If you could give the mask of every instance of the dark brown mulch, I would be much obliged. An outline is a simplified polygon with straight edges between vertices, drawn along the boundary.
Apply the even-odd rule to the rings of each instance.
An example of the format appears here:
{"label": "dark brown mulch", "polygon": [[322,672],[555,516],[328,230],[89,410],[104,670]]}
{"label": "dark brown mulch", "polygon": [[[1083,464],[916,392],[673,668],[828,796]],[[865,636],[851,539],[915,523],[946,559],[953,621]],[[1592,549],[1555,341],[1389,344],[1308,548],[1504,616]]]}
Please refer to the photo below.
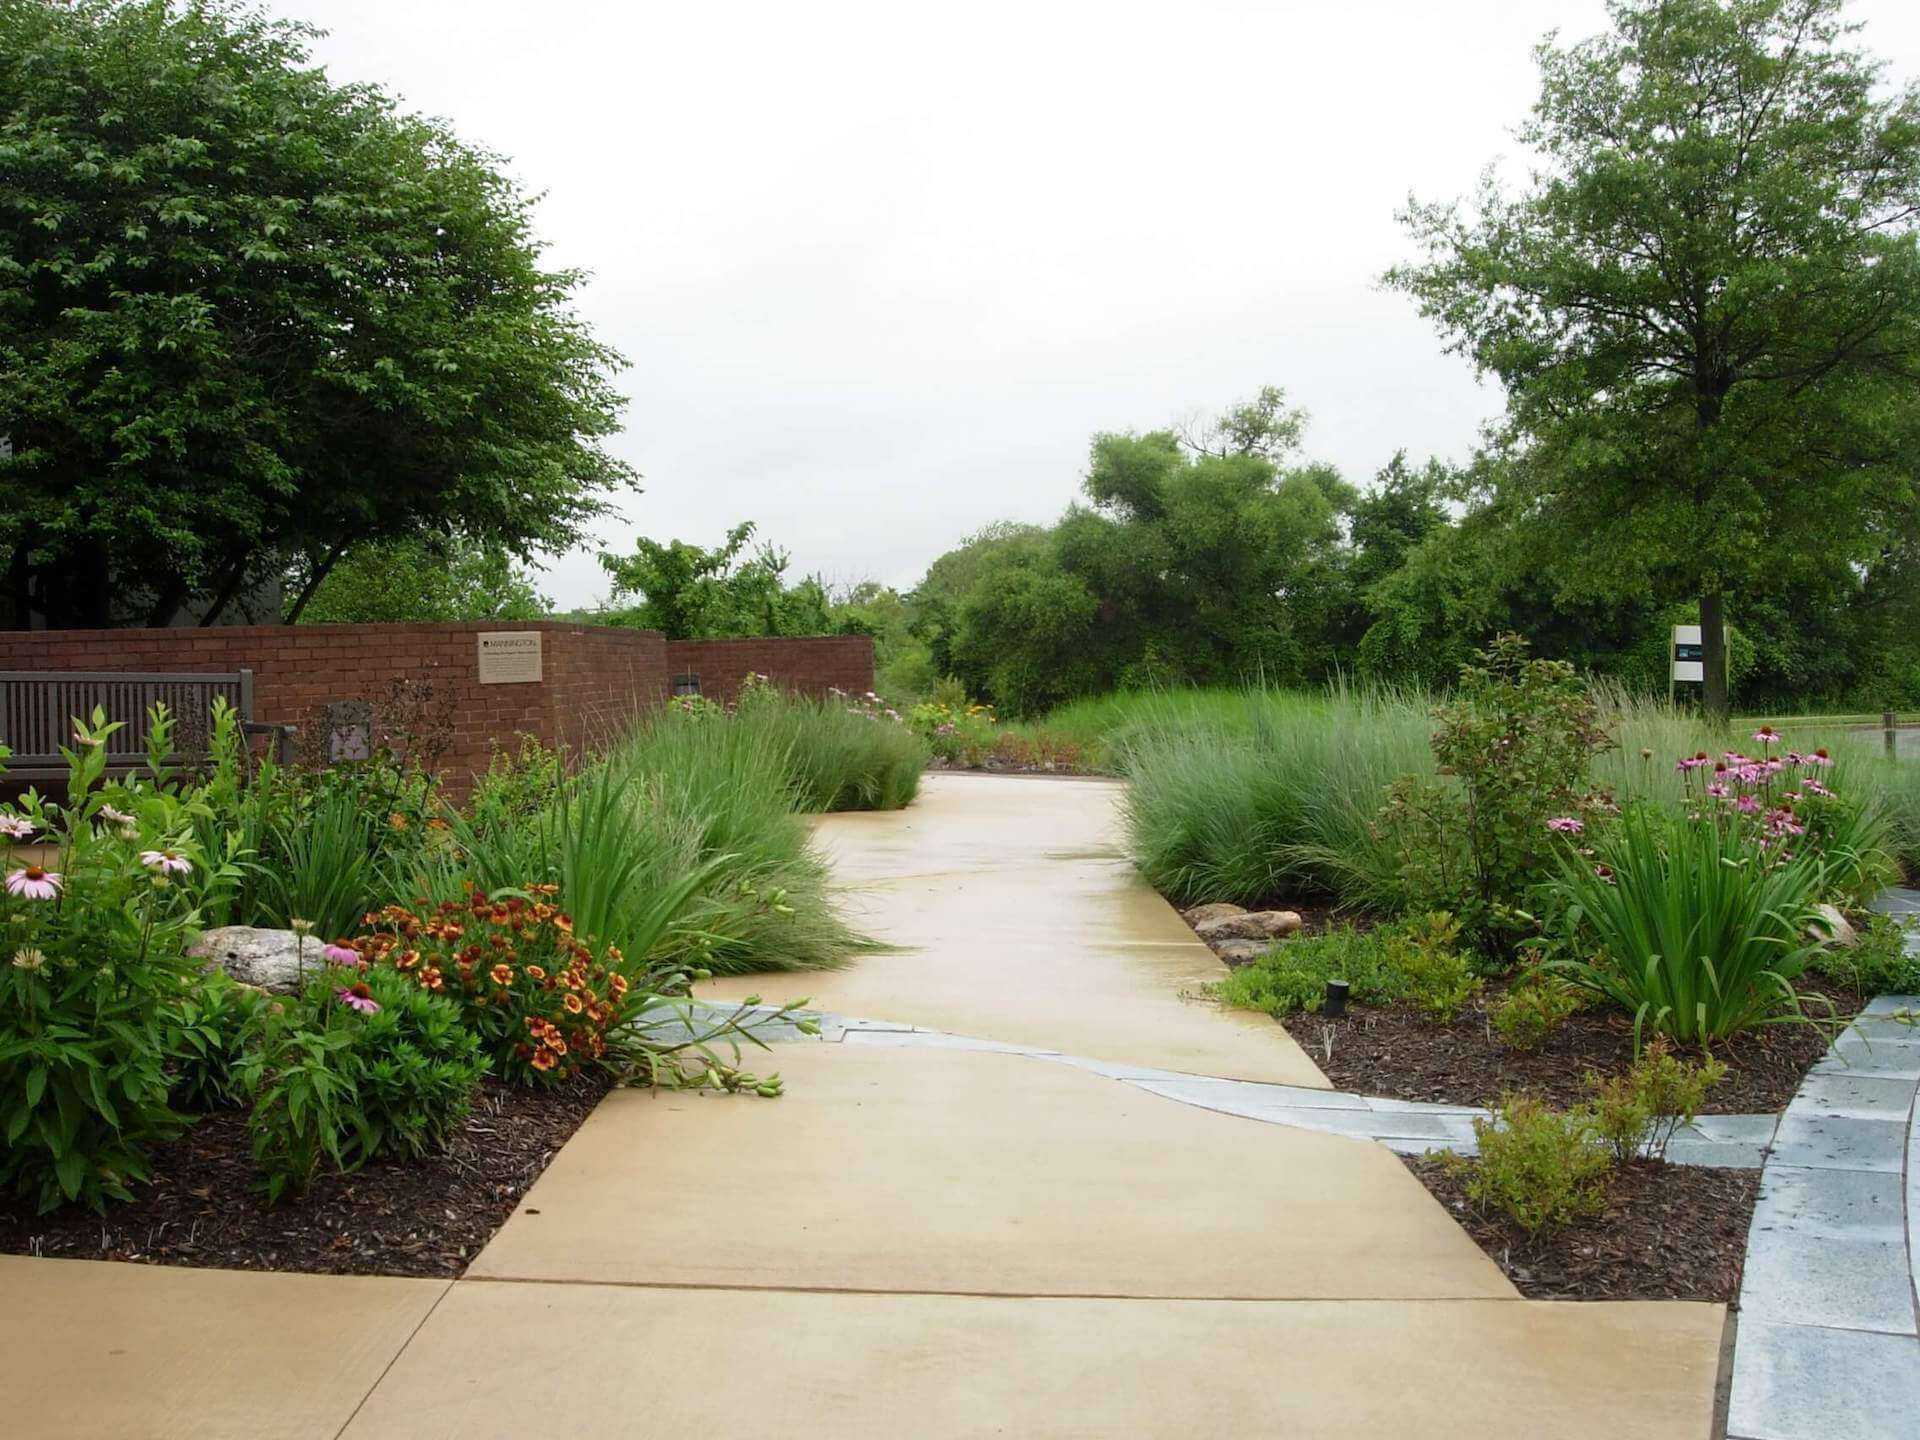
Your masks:
{"label": "dark brown mulch", "polygon": [[607,1091],[605,1079],[582,1075],[564,1086],[543,1092],[485,1080],[466,1125],[446,1154],[416,1161],[380,1159],[349,1175],[323,1174],[306,1195],[268,1210],[256,1192],[244,1111],[224,1111],[202,1118],[180,1139],[154,1149],[154,1182],[101,1216],[79,1207],[37,1216],[30,1201],[0,1197],[0,1253],[233,1269],[442,1277],[457,1276],[512,1212],[517,1202]]}
{"label": "dark brown mulch", "polygon": [[[1604,1073],[1626,1068],[1634,1057],[1631,1018],[1611,1007],[1596,1006],[1575,1014],[1536,1052],[1515,1051],[1501,1042],[1488,1021],[1489,1007],[1499,999],[1500,986],[1493,985],[1452,1024],[1437,1023],[1411,1007],[1354,1007],[1346,1018],[1330,1021],[1317,1014],[1295,1014],[1282,1022],[1338,1090],[1400,1099],[1481,1105],[1494,1103],[1503,1092],[1524,1090],[1565,1107],[1590,1098],[1583,1078],[1588,1070]],[[1714,1046],[1713,1055],[1728,1066],[1728,1075],[1711,1091],[1705,1110],[1710,1113],[1778,1112],[1790,1101],[1806,1071],[1825,1053],[1830,1039],[1824,1028],[1803,1023],[1763,1026]],[[1808,985],[1830,999],[1841,1024],[1867,1003],[1859,993],[1821,979]],[[1809,1006],[1809,1013],[1825,1016],[1825,1006]]]}
{"label": "dark brown mulch", "polygon": [[1465,1177],[1435,1158],[1411,1157],[1405,1163],[1529,1299],[1682,1300],[1731,1303],[1737,1298],[1759,1171],[1715,1169],[1641,1161],[1615,1171],[1609,1181],[1607,1209],[1600,1215],[1535,1239],[1505,1217],[1481,1211],[1465,1198]]}

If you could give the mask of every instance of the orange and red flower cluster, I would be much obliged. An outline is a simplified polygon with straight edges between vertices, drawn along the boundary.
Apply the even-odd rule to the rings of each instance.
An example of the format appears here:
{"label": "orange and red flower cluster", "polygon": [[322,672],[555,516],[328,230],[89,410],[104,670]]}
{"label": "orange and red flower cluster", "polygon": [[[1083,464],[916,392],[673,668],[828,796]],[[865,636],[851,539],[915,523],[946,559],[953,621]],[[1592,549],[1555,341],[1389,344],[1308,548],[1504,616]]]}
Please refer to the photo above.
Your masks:
{"label": "orange and red flower cluster", "polygon": [[625,959],[614,945],[599,953],[574,934],[573,920],[553,902],[556,886],[536,885],[495,899],[474,891],[465,903],[447,902],[421,913],[395,904],[363,917],[367,930],[351,943],[369,961],[412,974],[422,986],[459,1001],[469,1024],[487,1043],[497,1075],[520,1081],[559,1079],[608,1055],[608,1033],[626,1017],[630,983],[620,969]]}

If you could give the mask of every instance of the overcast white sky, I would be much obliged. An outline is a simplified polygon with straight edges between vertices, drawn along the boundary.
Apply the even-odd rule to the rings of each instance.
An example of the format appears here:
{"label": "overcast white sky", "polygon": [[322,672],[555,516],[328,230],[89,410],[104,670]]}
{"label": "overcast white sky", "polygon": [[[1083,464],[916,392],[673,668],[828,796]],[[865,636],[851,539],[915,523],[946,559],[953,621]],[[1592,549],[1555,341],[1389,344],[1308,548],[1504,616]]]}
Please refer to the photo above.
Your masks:
{"label": "overcast white sky", "polygon": [[[1312,413],[1307,450],[1363,482],[1397,449],[1462,457],[1499,400],[1376,275],[1410,250],[1392,216],[1408,195],[1457,196],[1495,156],[1521,171],[1511,133],[1536,94],[1531,48],[1548,28],[1573,38],[1604,28],[1601,0],[1305,0],[975,4],[558,0],[271,0],[278,12],[328,28],[316,52],[336,78],[377,82],[508,160],[527,188],[545,193],[539,223],[554,262],[594,272],[579,304],[599,333],[633,362],[618,382],[631,401],[615,449],[646,477],[603,543],[624,550],[635,533],[712,543],[742,518],[793,552],[796,572],[907,585],[963,535],[998,518],[1051,521],[1075,494],[1095,430],[1154,427],[1278,383]],[[1864,42],[1902,79],[1920,74],[1920,7],[1911,0],[1856,0]],[[589,547],[553,564],[541,586],[564,606],[594,602],[607,588]]]}

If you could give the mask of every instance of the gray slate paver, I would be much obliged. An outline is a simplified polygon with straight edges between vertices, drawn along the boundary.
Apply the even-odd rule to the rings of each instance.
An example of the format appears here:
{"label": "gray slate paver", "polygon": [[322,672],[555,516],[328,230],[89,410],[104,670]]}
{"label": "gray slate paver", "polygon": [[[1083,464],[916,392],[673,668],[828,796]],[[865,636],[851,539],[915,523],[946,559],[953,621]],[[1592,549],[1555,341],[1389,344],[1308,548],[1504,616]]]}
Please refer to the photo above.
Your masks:
{"label": "gray slate paver", "polygon": [[1915,1334],[1910,1275],[1906,1263],[1904,1234],[1893,1240],[1846,1239],[1784,1230],[1761,1230],[1757,1224],[1750,1235],[1743,1278],[1741,1320],[1775,1321],[1890,1334]]}
{"label": "gray slate paver", "polygon": [[1920,1413],[1920,1340],[1907,1336],[1753,1320],[1740,1323],[1728,1418],[1728,1440],[1892,1440],[1913,1434],[1912,1418]]}
{"label": "gray slate paver", "polygon": [[1913,1104],[1914,1084],[1910,1081],[1857,1071],[1811,1073],[1803,1082],[1792,1103],[1795,1108],[1812,1114],[1847,1118],[1898,1121],[1906,1117]]}
{"label": "gray slate paver", "polygon": [[1774,1161],[1782,1165],[1818,1168],[1879,1171],[1899,1174],[1905,1167],[1906,1125],[1893,1121],[1824,1116],[1790,1107],[1782,1119],[1774,1141]]}

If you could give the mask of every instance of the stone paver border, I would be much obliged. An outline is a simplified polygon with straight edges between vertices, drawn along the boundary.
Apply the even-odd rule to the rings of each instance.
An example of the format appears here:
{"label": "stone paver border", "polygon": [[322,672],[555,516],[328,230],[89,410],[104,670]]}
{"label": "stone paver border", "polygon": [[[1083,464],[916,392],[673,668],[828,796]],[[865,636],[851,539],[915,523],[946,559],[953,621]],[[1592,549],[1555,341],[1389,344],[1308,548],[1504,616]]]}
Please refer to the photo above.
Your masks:
{"label": "stone paver border", "polygon": [[1808,1076],[1783,1117],[1765,1164],[1749,1237],[1733,1360],[1727,1434],[1730,1440],[1901,1440],[1920,1423],[1920,1319],[1915,1267],[1920,1246],[1920,997],[1882,996],[1874,1002]]}
{"label": "stone paver border", "polygon": [[[1468,1155],[1478,1152],[1473,1120],[1489,1116],[1486,1108],[1373,1097],[1321,1088],[1203,1076],[1085,1058],[1047,1049],[963,1036],[887,1021],[818,1014],[819,1036],[808,1036],[786,1021],[762,1033],[772,1043],[815,1039],[827,1043],[926,1048],[952,1048],[1010,1054],[1085,1069],[1181,1103],[1273,1124],[1376,1141],[1401,1154],[1423,1154],[1445,1149]],[[1667,1157],[1676,1163],[1722,1168],[1758,1168],[1782,1118],[1772,1114],[1704,1115],[1674,1136]],[[730,1012],[730,1008],[697,1002],[696,1013]]]}

